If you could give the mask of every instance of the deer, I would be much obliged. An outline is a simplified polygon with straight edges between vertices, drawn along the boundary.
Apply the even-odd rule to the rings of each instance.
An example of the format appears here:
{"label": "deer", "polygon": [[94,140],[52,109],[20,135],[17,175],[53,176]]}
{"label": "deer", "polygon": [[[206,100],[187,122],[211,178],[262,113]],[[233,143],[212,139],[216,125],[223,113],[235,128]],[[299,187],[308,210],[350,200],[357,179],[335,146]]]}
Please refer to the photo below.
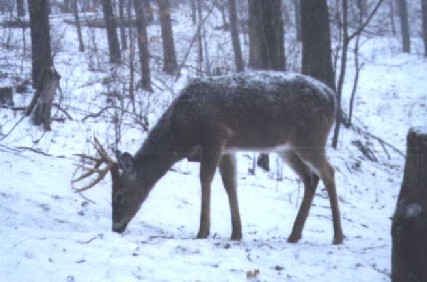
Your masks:
{"label": "deer", "polygon": [[[159,179],[163,177],[174,164],[183,159],[200,162],[201,204],[200,222],[197,238],[206,238],[210,235],[211,207],[211,183],[218,166],[229,202],[232,229],[231,240],[242,240],[242,225],[238,203],[235,153],[240,151],[275,152],[290,166],[301,179],[304,185],[304,195],[290,235],[286,241],[296,244],[302,237],[302,233],[320,178],[323,182],[330,200],[333,225],[333,244],[342,244],[344,237],[342,229],[333,167],[328,160],[326,153],[326,144],[330,130],[335,121],[337,104],[335,94],[328,86],[313,78],[300,74],[271,71],[251,71],[236,74],[194,79],[184,88],[159,119],[157,123],[148,134],[141,147],[135,154],[116,152],[116,161],[109,157],[106,151],[97,140],[94,144],[101,158],[89,158],[94,162],[95,168],[75,180],[79,181],[91,174],[98,173],[96,180],[79,191],[91,188],[110,171],[112,180],[112,232],[123,233],[140,208]],[[99,168],[103,162],[107,164],[104,170]]]}

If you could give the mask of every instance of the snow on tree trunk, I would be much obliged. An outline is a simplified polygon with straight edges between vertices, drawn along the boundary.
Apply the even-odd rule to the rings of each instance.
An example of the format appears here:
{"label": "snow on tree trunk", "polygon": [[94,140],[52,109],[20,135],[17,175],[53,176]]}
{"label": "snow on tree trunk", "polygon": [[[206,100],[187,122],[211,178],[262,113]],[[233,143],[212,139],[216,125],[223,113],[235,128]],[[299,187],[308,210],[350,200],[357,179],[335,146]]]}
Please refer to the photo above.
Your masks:
{"label": "snow on tree trunk", "polygon": [[407,154],[403,180],[392,223],[392,281],[398,282],[402,281],[427,281],[427,175],[427,128],[411,128],[407,136]]}
{"label": "snow on tree trunk", "polygon": [[[60,76],[53,67],[48,68],[43,68],[38,87],[31,103],[27,111],[27,115],[32,114],[32,123],[37,126],[42,124],[45,131],[51,130],[51,110],[55,94],[57,89],[59,85]],[[33,110],[34,106],[36,108]]]}

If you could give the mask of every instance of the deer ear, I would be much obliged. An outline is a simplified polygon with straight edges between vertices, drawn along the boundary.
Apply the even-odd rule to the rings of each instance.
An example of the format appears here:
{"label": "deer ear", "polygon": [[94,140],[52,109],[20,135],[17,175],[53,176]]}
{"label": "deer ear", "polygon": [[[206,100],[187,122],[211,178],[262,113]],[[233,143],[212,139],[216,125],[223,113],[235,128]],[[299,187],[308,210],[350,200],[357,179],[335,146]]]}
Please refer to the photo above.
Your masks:
{"label": "deer ear", "polygon": [[134,158],[128,153],[127,152],[120,154],[120,156],[118,158],[119,167],[124,170],[130,170],[134,168]]}

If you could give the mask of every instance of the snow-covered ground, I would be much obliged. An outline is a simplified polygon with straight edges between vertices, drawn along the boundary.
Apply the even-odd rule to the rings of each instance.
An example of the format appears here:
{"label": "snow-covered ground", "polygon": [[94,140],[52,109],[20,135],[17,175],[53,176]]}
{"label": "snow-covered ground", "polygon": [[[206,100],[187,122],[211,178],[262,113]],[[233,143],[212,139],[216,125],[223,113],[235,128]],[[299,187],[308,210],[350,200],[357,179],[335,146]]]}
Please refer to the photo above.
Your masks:
{"label": "snow-covered ground", "polygon": [[[109,178],[81,196],[72,190],[70,183],[78,158],[73,154],[90,151],[87,140],[95,134],[105,143],[113,144],[114,131],[109,117],[81,119],[88,114],[99,111],[106,98],[98,94],[106,89],[101,80],[107,76],[106,55],[99,54],[104,71],[90,70],[90,61],[98,62],[86,53],[82,55],[78,52],[74,27],[62,23],[62,18],[54,17],[53,42],[60,42],[55,59],[56,66],[61,76],[61,102],[74,119],[64,123],[54,122],[50,133],[34,127],[25,119],[0,144],[0,275],[0,281],[316,281],[390,281],[391,242],[390,233],[391,220],[403,173],[404,158],[390,148],[381,146],[376,140],[347,129],[342,130],[338,151],[328,149],[329,156],[337,171],[336,176],[345,240],[341,246],[332,245],[332,225],[329,201],[323,187],[320,183],[301,241],[295,245],[286,242],[301,201],[303,185],[286,166],[283,170],[283,179],[277,180],[276,156],[272,154],[273,172],[268,174],[258,169],[255,175],[248,174],[253,153],[239,155],[238,193],[243,225],[243,238],[241,242],[230,241],[231,227],[227,198],[218,175],[214,179],[212,195],[212,235],[206,240],[194,240],[198,228],[200,203],[200,189],[197,165],[182,160],[157,185],[124,234],[120,235],[111,232],[111,191]],[[396,39],[372,38],[362,48],[365,64],[362,70],[355,105],[354,122],[404,152],[406,133],[411,126],[425,126],[427,122],[427,95],[426,90],[427,60],[418,54],[404,55],[399,53]],[[140,103],[150,111],[149,120],[154,121],[188,79],[184,74],[177,82],[163,75],[153,80],[159,87],[154,94],[142,96]],[[29,74],[30,60],[26,57],[20,62],[22,50],[2,49],[1,54],[2,73]],[[129,116],[124,118],[121,149],[135,152],[146,136]],[[192,35],[188,17],[174,27],[179,60],[183,57]],[[0,108],[0,132],[5,135],[20,119],[21,113]],[[379,161],[368,161],[353,143],[357,139],[372,149]],[[97,29],[95,41],[85,28],[86,43],[96,42],[103,53],[106,40]],[[352,67],[350,63],[343,104],[346,109],[352,82]],[[15,94],[16,105],[27,105],[32,94]],[[225,35],[213,37],[212,41],[222,46]],[[229,51],[215,51],[223,58],[232,58]],[[158,34],[158,27],[151,27],[150,34]],[[15,32],[16,41],[22,36],[19,30]],[[0,27],[1,34],[7,34],[7,30]]]}

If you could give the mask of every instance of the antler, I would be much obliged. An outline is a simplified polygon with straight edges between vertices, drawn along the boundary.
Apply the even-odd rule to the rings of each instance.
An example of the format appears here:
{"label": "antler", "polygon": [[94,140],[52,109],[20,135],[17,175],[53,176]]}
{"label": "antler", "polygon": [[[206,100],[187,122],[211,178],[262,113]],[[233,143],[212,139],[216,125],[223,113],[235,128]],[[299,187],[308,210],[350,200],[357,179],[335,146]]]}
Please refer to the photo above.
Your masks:
{"label": "antler", "polygon": [[[84,171],[82,175],[77,178],[72,180],[71,183],[72,187],[78,192],[82,192],[89,189],[93,187],[103,179],[109,171],[111,172],[113,181],[118,177],[118,164],[111,159],[107,152],[100,143],[96,137],[94,137],[94,141],[91,142],[100,157],[95,157],[84,154],[75,154],[81,158],[81,164],[77,168],[74,174],[80,169]],[[95,174],[97,175],[95,179],[88,184],[81,188],[74,187],[74,184],[85,179],[90,177]],[[101,168],[101,167],[105,163],[105,167]],[[87,167],[88,164],[93,167]]]}

